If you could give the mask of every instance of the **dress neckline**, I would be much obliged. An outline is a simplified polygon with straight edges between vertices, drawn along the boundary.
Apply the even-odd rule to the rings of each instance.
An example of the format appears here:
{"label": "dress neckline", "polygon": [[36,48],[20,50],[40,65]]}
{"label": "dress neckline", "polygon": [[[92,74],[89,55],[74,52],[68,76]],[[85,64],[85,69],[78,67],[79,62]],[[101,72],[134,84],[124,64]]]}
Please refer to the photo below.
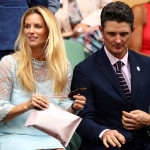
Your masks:
{"label": "dress neckline", "polygon": [[32,57],[32,61],[34,64],[41,65],[45,65],[46,63],[46,61],[39,61]]}

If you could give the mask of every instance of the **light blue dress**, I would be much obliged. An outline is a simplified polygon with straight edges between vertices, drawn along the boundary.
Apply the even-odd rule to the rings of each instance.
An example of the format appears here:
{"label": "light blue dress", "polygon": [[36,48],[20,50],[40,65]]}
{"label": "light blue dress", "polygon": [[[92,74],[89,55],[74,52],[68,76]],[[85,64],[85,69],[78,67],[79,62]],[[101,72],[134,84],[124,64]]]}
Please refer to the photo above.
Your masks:
{"label": "light blue dress", "polygon": [[[0,123],[0,150],[28,150],[45,149],[49,149],[64,148],[60,141],[32,127],[24,127],[24,125],[31,111],[27,111],[27,112],[20,115],[14,119],[11,120],[3,123]],[[17,105],[21,104],[30,100],[32,94],[30,94],[26,92],[21,90],[21,85],[19,81],[16,84],[16,75],[18,66],[16,61],[13,56],[9,55],[4,57],[3,58],[0,63],[0,120],[2,120],[13,107]],[[37,89],[37,93],[41,94],[46,96],[54,94],[53,91],[50,80],[47,77],[47,70],[45,62],[37,62],[34,58],[33,60],[33,76],[36,82],[38,88]],[[72,100],[65,99],[64,101],[60,101],[57,99],[51,99],[49,100],[64,109],[67,109],[72,104]],[[72,73],[70,64],[68,62],[68,82],[66,87],[63,93],[67,94],[69,93],[69,89],[72,76]]]}

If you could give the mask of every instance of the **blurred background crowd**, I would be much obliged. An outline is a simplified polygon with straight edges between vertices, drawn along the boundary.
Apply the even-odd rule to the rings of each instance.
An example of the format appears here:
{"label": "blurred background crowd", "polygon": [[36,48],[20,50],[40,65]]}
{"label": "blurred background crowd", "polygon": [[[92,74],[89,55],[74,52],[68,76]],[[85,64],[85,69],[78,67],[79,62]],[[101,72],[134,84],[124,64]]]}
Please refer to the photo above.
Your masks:
{"label": "blurred background crowd", "polygon": [[[85,53],[85,57],[87,57],[98,50],[103,46],[103,40],[99,29],[100,23],[100,13],[102,8],[108,3],[112,1],[117,1],[115,0],[59,0],[52,1],[48,0],[47,1],[33,0],[28,0],[20,2],[21,1],[16,0],[12,2],[11,1],[7,1],[0,0],[0,21],[1,19],[0,28],[1,28],[0,33],[0,58],[14,51],[14,44],[18,34],[21,18],[25,10],[29,7],[36,5],[43,5],[50,9],[55,15],[57,19],[60,26],[63,38],[68,40],[72,40],[77,42],[81,44]],[[134,49],[138,52],[149,56],[150,52],[149,51],[150,46],[147,46],[149,42],[145,38],[143,40],[143,33],[147,34],[147,29],[143,28],[148,21],[147,16],[148,14],[141,12],[142,11],[146,12],[146,10],[150,8],[147,6],[142,7],[145,3],[149,3],[149,0],[120,0],[128,4],[132,9],[134,13],[135,17],[135,26],[136,26],[131,43],[129,48]],[[137,21],[141,17],[145,21],[141,20]],[[143,43],[146,44],[143,51]],[[142,41],[145,39],[147,41]],[[146,33],[145,32],[146,29]]]}

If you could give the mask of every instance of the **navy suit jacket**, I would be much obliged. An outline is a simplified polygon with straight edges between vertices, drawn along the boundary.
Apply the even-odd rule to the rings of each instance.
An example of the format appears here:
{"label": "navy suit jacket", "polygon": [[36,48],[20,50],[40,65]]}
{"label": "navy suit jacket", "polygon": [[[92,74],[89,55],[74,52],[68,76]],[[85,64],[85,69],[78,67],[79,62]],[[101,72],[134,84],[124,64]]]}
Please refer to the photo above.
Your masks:
{"label": "navy suit jacket", "polygon": [[122,116],[122,110],[129,111],[139,109],[149,113],[150,101],[150,58],[140,55],[133,51],[129,50],[129,59],[131,71],[131,98],[128,103],[125,97],[123,91],[116,76],[115,72],[103,48],[102,48],[91,56],[76,66],[74,70],[71,88],[73,90],[82,86],[87,87],[87,91],[85,94],[87,101],[85,107],[79,114],[83,119],[77,130],[80,136],[84,138],[83,139],[81,150],[100,150],[105,149],[103,144],[101,140],[99,139],[99,135],[103,130],[108,129],[113,129],[117,130],[124,135],[127,141],[130,140],[136,139],[149,138],[145,128],[141,130],[135,131],[128,131],[123,128],[121,120]]}

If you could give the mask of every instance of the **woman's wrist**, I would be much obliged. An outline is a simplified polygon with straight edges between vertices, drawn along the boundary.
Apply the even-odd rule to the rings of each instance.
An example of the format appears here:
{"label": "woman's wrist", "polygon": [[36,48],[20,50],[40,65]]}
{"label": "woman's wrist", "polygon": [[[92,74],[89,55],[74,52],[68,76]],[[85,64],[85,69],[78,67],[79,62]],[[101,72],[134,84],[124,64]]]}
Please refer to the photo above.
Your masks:
{"label": "woman's wrist", "polygon": [[78,114],[81,110],[83,110],[84,106],[82,109],[76,109],[74,107],[74,103],[72,103],[71,108],[73,110],[74,114]]}
{"label": "woman's wrist", "polygon": [[27,111],[33,108],[30,108],[28,102],[25,102],[23,106],[25,107],[23,107],[25,111]]}
{"label": "woman's wrist", "polygon": [[73,110],[74,114],[78,114],[80,110],[75,109],[74,107],[74,103],[72,103],[71,108]]}

